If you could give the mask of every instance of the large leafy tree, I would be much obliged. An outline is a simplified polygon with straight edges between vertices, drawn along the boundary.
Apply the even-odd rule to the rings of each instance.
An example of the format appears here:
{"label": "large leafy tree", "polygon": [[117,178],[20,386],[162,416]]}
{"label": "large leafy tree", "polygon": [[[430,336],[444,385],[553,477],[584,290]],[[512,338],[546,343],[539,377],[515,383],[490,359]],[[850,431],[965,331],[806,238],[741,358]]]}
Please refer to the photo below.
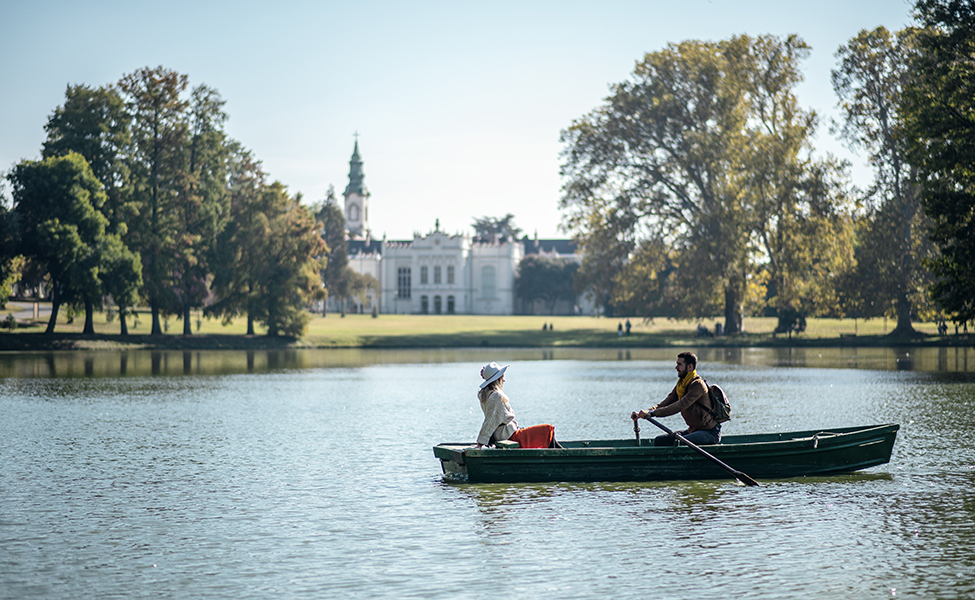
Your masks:
{"label": "large leafy tree", "polygon": [[[723,307],[728,334],[742,332],[743,303],[752,280],[759,275],[769,278],[773,302],[789,307],[803,296],[803,283],[827,270],[813,266],[829,258],[835,242],[832,229],[843,216],[834,199],[836,166],[810,157],[815,115],[799,110],[793,90],[801,79],[798,66],[809,50],[799,38],[738,36],[721,42],[686,41],[646,55],[629,80],[615,85],[605,103],[562,133],[564,192],[561,204],[567,225],[575,234],[586,256],[591,251],[610,260],[583,262],[582,279],[611,285],[617,303],[684,316],[708,316]],[[660,275],[651,286],[632,284],[635,274],[645,278],[651,271]],[[652,249],[661,247],[670,249],[664,261]]]}
{"label": "large leafy tree", "polygon": [[903,110],[910,141],[910,162],[916,167],[922,205],[932,220],[931,236],[941,254],[930,262],[935,279],[932,289],[932,297],[950,313],[957,324],[975,320],[975,218],[975,69],[975,5],[966,0],[918,0],[915,14],[924,29],[917,33],[917,58],[911,65],[911,75],[903,93]]}
{"label": "large leafy tree", "polygon": [[291,198],[282,184],[275,182],[264,189],[262,202],[264,210],[259,217],[259,229],[255,231],[256,237],[252,242],[260,249],[257,263],[252,266],[259,292],[253,300],[258,320],[266,326],[268,336],[286,335],[301,336],[310,318],[305,309],[308,303],[325,298],[320,275],[327,249],[318,224],[309,210],[300,203],[300,198]]}
{"label": "large leafy tree", "polygon": [[186,200],[187,154],[189,127],[187,116],[189,101],[182,96],[188,85],[188,77],[159,66],[155,69],[146,67],[124,76],[118,84],[132,119],[132,146],[127,157],[132,179],[132,197],[138,208],[138,215],[130,225],[130,241],[141,257],[144,281],[143,294],[147,298],[151,312],[151,335],[162,335],[161,312],[177,312],[179,303],[173,289],[179,266],[177,262],[180,250],[186,248],[182,236],[187,233],[181,226],[181,199]]}
{"label": "large leafy tree", "polygon": [[859,239],[854,266],[843,286],[847,304],[854,315],[868,317],[882,315],[893,303],[896,309],[897,324],[891,335],[914,335],[912,318],[917,316],[917,307],[926,305],[930,274],[923,261],[934,257],[934,248],[926,235],[931,223],[921,209],[915,170],[908,158],[908,135],[901,109],[903,91],[913,76],[911,66],[915,53],[916,30],[908,29],[895,34],[881,26],[870,31],[863,30],[838,50],[839,67],[832,72],[833,87],[839,98],[842,118],[837,128],[852,148],[864,150],[874,171],[874,180],[863,196],[866,211],[859,224]]}
{"label": "large leafy tree", "polygon": [[[740,138],[747,118],[742,87],[726,77],[728,54],[739,40],[719,43],[691,41],[668,45],[665,49],[648,54],[636,66],[631,79],[612,86],[612,93],[602,106],[577,121],[562,133],[564,193],[561,203],[569,229],[575,231],[585,256],[590,240],[620,239],[623,247],[602,244],[616,258],[623,249],[631,250],[645,238],[662,238],[672,247],[691,250],[694,233],[709,223],[714,231],[702,232],[704,238],[716,242],[700,248],[697,257],[689,261],[685,270],[706,289],[705,304],[712,303],[716,291],[726,291],[730,313],[740,312],[737,301],[739,282],[744,276],[744,245],[747,239],[730,210],[735,200],[730,184],[734,168],[729,156],[744,144]],[[712,307],[687,303],[681,309],[688,314],[706,311]],[[612,268],[612,264],[584,264],[584,272]]]}
{"label": "large leafy tree", "polygon": [[255,335],[255,322],[264,324],[270,337],[281,334],[297,336],[303,332],[309,317],[304,309],[311,301],[324,298],[325,293],[320,275],[328,248],[323,239],[320,227],[309,210],[300,203],[300,199],[289,196],[284,186],[278,182],[268,184],[266,175],[251,153],[234,142],[229,165],[230,187],[230,220],[220,234],[214,259],[215,274],[212,286],[218,299],[205,310],[207,315],[222,317],[226,322],[243,313],[247,318],[247,335]]}
{"label": "large leafy tree", "polygon": [[[141,260],[123,243],[128,233],[128,222],[137,215],[138,209],[130,200],[129,177],[125,157],[130,148],[131,138],[129,128],[130,118],[123,100],[115,87],[92,88],[84,85],[69,85],[66,91],[64,104],[56,109],[46,124],[47,137],[42,150],[43,157],[62,156],[74,151],[84,156],[94,175],[102,184],[106,193],[106,202],[99,208],[109,221],[108,231],[118,234],[119,239],[105,239],[101,251],[106,261],[102,279],[107,294],[111,295],[119,310],[121,334],[128,334],[127,313],[136,304],[138,287],[142,285]],[[86,310],[86,321],[91,318]]]}
{"label": "large leafy tree", "polygon": [[749,48],[748,59],[736,63],[745,66],[739,76],[745,83],[750,118],[738,178],[743,205],[742,214],[757,246],[749,256],[750,274],[759,276],[766,289],[767,303],[778,312],[804,315],[836,311],[835,276],[852,257],[852,232],[850,207],[842,188],[844,166],[831,159],[820,160],[814,156],[811,141],[815,133],[816,115],[799,107],[794,91],[803,78],[798,65],[810,53],[807,45],[794,36],[781,39],[766,36],[754,39]]}
{"label": "large leafy tree", "polygon": [[105,248],[122,245],[116,234],[107,234],[108,219],[99,211],[106,199],[102,185],[95,177],[82,155],[70,153],[62,157],[52,157],[39,161],[22,161],[8,174],[13,187],[14,209],[19,217],[21,253],[39,265],[49,275],[52,292],[52,310],[46,333],[54,333],[61,303],[84,304],[86,315],[84,333],[93,334],[92,311],[103,294],[102,277],[106,265]]}
{"label": "large leafy tree", "polygon": [[185,175],[176,204],[179,217],[180,236],[176,248],[174,281],[173,285],[183,324],[183,335],[192,335],[190,309],[203,305],[210,297],[210,259],[216,248],[218,234],[224,227],[229,216],[229,195],[227,191],[227,167],[229,152],[223,127],[228,115],[222,110],[225,103],[216,90],[201,84],[192,90],[189,112],[189,128],[186,153]]}
{"label": "large leafy tree", "polygon": [[257,299],[260,293],[259,273],[251,267],[258,265],[264,251],[260,243],[263,239],[266,227],[265,204],[266,175],[260,163],[253,154],[236,142],[231,142],[228,167],[229,219],[219,234],[211,256],[214,273],[212,288],[216,296],[216,301],[205,309],[205,315],[221,317],[226,324],[238,316],[247,315],[247,335],[254,335],[255,317],[257,313]]}

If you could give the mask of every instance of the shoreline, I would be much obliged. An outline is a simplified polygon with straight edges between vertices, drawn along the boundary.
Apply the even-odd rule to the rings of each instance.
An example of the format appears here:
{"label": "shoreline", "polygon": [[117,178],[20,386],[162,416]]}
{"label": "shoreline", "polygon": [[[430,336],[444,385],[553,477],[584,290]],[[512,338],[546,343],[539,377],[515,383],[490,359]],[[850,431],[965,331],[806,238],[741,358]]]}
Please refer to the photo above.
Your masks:
{"label": "shoreline", "polygon": [[771,337],[767,334],[734,336],[715,338],[674,335],[634,336],[623,337],[607,334],[604,339],[574,340],[573,330],[564,331],[527,342],[521,336],[508,336],[502,331],[488,336],[480,332],[459,333],[454,335],[428,334],[373,336],[358,343],[340,343],[279,336],[228,334],[196,334],[188,336],[180,334],[149,335],[131,334],[127,336],[106,334],[84,335],[77,333],[0,333],[0,353],[160,350],[282,350],[359,348],[364,349],[455,348],[495,347],[518,348],[603,348],[616,349],[692,347],[696,348],[879,347],[902,348],[937,347],[968,347],[975,344],[975,336],[968,334],[937,336],[922,334],[910,337],[892,337],[888,334],[832,337]]}

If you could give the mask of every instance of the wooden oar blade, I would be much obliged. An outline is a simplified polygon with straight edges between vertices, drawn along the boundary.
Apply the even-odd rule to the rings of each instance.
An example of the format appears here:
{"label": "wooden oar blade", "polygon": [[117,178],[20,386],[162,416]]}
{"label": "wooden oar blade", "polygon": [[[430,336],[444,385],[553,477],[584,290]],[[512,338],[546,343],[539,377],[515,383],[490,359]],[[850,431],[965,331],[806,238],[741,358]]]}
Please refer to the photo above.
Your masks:
{"label": "wooden oar blade", "polygon": [[706,458],[710,460],[725,470],[747,486],[760,486],[756,481],[746,474],[731,467],[687,439],[679,433],[674,432],[653,418],[648,416],[646,419],[670,435],[674,436],[686,445]]}
{"label": "wooden oar blade", "polygon": [[760,484],[755,480],[743,472],[738,471],[734,474],[736,478],[747,486],[759,486]]}

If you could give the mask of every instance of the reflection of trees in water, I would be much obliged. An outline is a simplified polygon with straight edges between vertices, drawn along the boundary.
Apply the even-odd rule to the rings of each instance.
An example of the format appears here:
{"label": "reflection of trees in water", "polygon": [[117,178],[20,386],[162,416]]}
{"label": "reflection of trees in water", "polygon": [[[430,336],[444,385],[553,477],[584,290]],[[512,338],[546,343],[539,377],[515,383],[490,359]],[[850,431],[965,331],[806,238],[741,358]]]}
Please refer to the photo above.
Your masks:
{"label": "reflection of trees in water", "polygon": [[[48,352],[0,355],[0,377],[101,377],[163,375],[218,375],[292,369],[345,368],[403,364],[423,364],[482,363],[497,358],[498,350],[464,349],[404,349],[376,350],[355,348],[348,349],[184,350],[148,350]],[[798,367],[975,373],[975,347],[897,348],[862,348],[858,347],[812,348],[772,348],[703,348],[698,351],[705,372],[720,364],[765,367]],[[584,361],[596,364],[601,362],[644,361],[671,363],[678,349],[641,348],[611,349],[560,348],[556,349],[504,349],[505,360],[512,363],[528,361]]]}

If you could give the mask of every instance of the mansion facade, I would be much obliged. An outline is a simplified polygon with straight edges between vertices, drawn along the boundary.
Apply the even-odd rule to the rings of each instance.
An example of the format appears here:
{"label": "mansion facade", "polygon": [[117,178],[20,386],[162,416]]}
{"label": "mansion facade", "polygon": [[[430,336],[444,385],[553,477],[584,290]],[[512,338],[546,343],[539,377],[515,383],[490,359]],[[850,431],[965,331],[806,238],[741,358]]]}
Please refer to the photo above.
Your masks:
{"label": "mansion facade", "polygon": [[[494,315],[535,314],[541,311],[534,303],[522,302],[515,293],[515,281],[521,259],[530,253],[579,261],[574,242],[570,240],[507,239],[503,237],[484,239],[464,234],[448,234],[440,230],[439,220],[428,234],[415,233],[410,240],[374,240],[368,225],[368,206],[370,195],[365,185],[357,140],[350,164],[349,184],[344,191],[349,266],[358,273],[371,275],[380,283],[380,291],[369,290],[363,300],[351,299],[350,312],[376,312],[384,314],[461,314]],[[556,314],[580,314],[581,298],[574,303],[564,301],[556,306]],[[329,310],[341,308],[330,299]]]}

